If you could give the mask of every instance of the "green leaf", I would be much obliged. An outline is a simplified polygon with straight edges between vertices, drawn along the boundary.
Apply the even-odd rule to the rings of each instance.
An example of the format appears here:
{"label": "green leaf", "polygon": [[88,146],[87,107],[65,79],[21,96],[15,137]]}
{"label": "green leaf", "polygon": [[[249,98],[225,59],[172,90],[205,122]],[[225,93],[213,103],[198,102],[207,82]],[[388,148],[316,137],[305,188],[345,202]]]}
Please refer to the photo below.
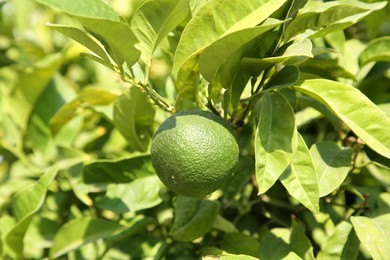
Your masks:
{"label": "green leaf", "polygon": [[10,96],[4,100],[4,106],[9,109],[5,111],[10,115],[12,119],[22,131],[25,131],[27,126],[28,120],[33,110],[35,104],[60,66],[62,62],[62,58],[60,54],[47,55],[44,59],[37,62],[33,67],[18,74],[18,80],[15,85],[11,87]]}
{"label": "green leaf", "polygon": [[[243,58],[253,55],[254,51],[258,50],[258,46],[262,46],[261,51],[262,53],[266,53],[274,48],[274,42],[278,39],[276,29],[268,30],[250,41],[242,40],[244,44],[240,46],[237,50],[229,54],[218,69],[211,84],[214,95],[218,96],[222,87],[228,90],[225,95],[230,98],[230,101],[233,108],[236,107],[243,92],[251,76],[244,68],[241,62]],[[247,32],[265,29],[273,24],[277,24],[286,22],[270,18],[269,18],[259,26],[252,28],[244,29],[240,31],[224,36],[219,40],[209,46],[210,47],[223,40],[227,45],[231,44],[225,40],[236,37]],[[219,50],[228,50],[223,53],[229,53],[229,48],[221,47]],[[226,107],[229,103],[225,101]],[[203,62],[206,66],[207,66],[207,62]],[[212,58],[209,62],[213,63]],[[204,54],[201,54],[201,59]],[[204,51],[207,52],[208,48]]]}
{"label": "green leaf", "polygon": [[298,220],[293,219],[292,224],[292,229],[290,237],[290,247],[293,252],[302,259],[310,260],[308,259],[310,259],[314,260],[313,247],[310,240],[308,238],[305,233],[305,226],[303,223],[296,221]]}
{"label": "green leaf", "polygon": [[390,193],[386,192],[384,192],[380,194],[378,200],[378,208],[382,210],[385,210],[390,211]]}
{"label": "green leaf", "polygon": [[153,125],[155,113],[155,109],[151,103],[146,93],[142,92],[139,88],[132,86],[116,99],[114,110],[114,123],[119,132],[120,132],[127,141],[129,146],[136,151],[146,151],[148,147],[152,134],[150,130],[151,126]]}
{"label": "green leaf", "polygon": [[318,175],[319,191],[320,198],[327,195],[339,187],[346,177],[349,171],[350,166],[352,157],[352,150],[349,148],[342,148],[338,146],[335,142],[329,141],[323,141],[322,143],[315,144],[311,147],[310,152],[317,170]]}
{"label": "green leaf", "polygon": [[323,116],[319,111],[311,107],[306,107],[306,108],[300,111],[299,111],[295,114],[295,118],[296,124],[298,129],[304,125],[309,123],[313,120],[314,120]]}
{"label": "green leaf", "polygon": [[274,74],[267,84],[267,88],[270,87],[282,87],[291,86],[298,82],[300,75],[299,69],[297,67],[293,66],[286,66],[281,69],[281,70]]}
{"label": "green leaf", "polygon": [[235,233],[239,232],[238,230],[233,223],[227,220],[220,215],[218,215],[214,222],[213,227],[215,229],[222,231],[226,233]]}
{"label": "green leaf", "polygon": [[158,177],[154,175],[146,177],[137,179],[129,183],[123,184],[109,184],[107,187],[107,194],[103,197],[98,197],[96,200],[96,204],[99,208],[109,210],[118,213],[125,213],[131,211],[135,212],[139,210],[151,208],[161,203],[163,201],[159,195],[161,183]]}
{"label": "green leaf", "polygon": [[260,244],[259,241],[254,238],[244,234],[240,233],[228,233],[223,236],[221,243],[221,249],[231,254],[240,254],[247,255],[255,257],[258,256]]}
{"label": "green leaf", "polygon": [[358,237],[361,242],[375,260],[378,259],[386,259],[390,254],[390,239],[388,235],[390,232],[390,214],[385,214],[374,218],[362,217],[351,217],[351,221]]}
{"label": "green leaf", "polygon": [[237,5],[236,1],[212,0],[205,3],[198,12],[196,16],[192,18],[185,28],[179,42],[175,55],[173,67],[173,73],[174,77],[177,81],[178,89],[182,89],[182,86],[190,75],[198,71],[197,60],[199,56],[206,47],[224,35],[247,28],[253,27],[261,23],[286,2],[286,0],[266,1],[267,0],[259,1],[246,1],[246,3]]}
{"label": "green leaf", "polygon": [[124,158],[112,160],[108,159],[101,159],[92,161],[84,166],[83,175],[83,179],[85,183],[90,184],[94,183],[98,184],[111,183],[126,183],[134,180],[138,178],[146,177],[154,173],[154,171],[150,159],[150,155],[142,155],[138,156],[134,156],[129,158]]}
{"label": "green leaf", "polygon": [[284,35],[284,40],[286,41],[290,39],[294,36],[308,29],[315,30],[313,31],[324,30],[321,34],[317,34],[315,37],[323,36],[325,32],[332,32],[341,30],[357,22],[357,18],[355,17],[361,18],[376,10],[379,10],[385,6],[386,2],[371,3],[371,4],[358,1],[350,0],[348,1],[337,1],[325,2],[309,1],[298,13],[297,17],[290,22]]}
{"label": "green leaf", "polygon": [[112,63],[108,62],[107,61],[102,59],[95,55],[88,53],[83,52],[79,54],[81,55],[80,56],[91,60],[95,62],[97,62],[106,67],[110,69],[111,70],[115,71],[115,67]]}
{"label": "green leaf", "polygon": [[290,230],[286,228],[273,228],[266,233],[262,238],[261,243],[260,241],[259,259],[275,260],[286,259],[285,257],[289,254],[290,250],[289,243],[290,243],[289,238],[291,234]]}
{"label": "green leaf", "polygon": [[75,219],[62,226],[54,238],[53,245],[50,250],[50,258],[57,258],[64,254],[68,252],[76,249],[87,243],[93,242],[102,239],[110,237],[115,235],[122,231],[124,231],[126,227],[116,223],[109,221],[101,219]]}
{"label": "green leaf", "polygon": [[288,45],[285,49],[282,54],[274,57],[256,58],[246,57],[242,59],[241,64],[245,70],[249,73],[254,76],[258,76],[263,70],[275,64],[280,63],[286,65],[292,65],[297,64],[309,58],[313,57],[312,50],[312,45],[311,40],[305,39],[303,40],[297,40]]}
{"label": "green leaf", "polygon": [[312,74],[324,78],[335,80],[339,78],[345,78],[347,79],[356,80],[355,75],[348,71],[343,67],[337,64],[337,62],[333,60],[324,59],[316,58],[311,58],[304,61],[298,65],[299,68],[302,73]]}
{"label": "green leaf", "polygon": [[32,220],[32,219],[42,206],[44,202],[46,195],[49,186],[56,176],[58,172],[58,166],[54,165],[36,182],[32,185],[21,190],[16,194],[13,200],[12,207],[15,216],[17,221],[16,225],[10,230],[6,236],[6,242],[10,249],[17,255],[21,257],[23,253],[23,240],[26,232]]}
{"label": "green leaf", "polygon": [[309,151],[302,136],[298,133],[298,147],[296,152],[290,165],[279,178],[282,183],[292,197],[293,197],[311,211],[315,213],[319,213],[319,197],[318,178],[316,170]]}
{"label": "green leaf", "polygon": [[389,62],[390,60],[390,36],[385,36],[387,37],[383,37],[372,40],[366,47],[362,52],[359,57],[359,62],[360,66],[364,66],[366,64],[370,62],[385,61]]}
{"label": "green leaf", "polygon": [[150,67],[153,54],[158,45],[166,35],[179,25],[181,21],[185,19],[188,13],[188,0],[162,0],[158,1],[147,1],[137,10],[132,19],[131,23],[131,27],[136,35],[140,42],[137,46],[141,52],[141,60]]}
{"label": "green leaf", "polygon": [[314,98],[323,104],[334,113],[371,148],[380,154],[390,159],[390,138],[388,138],[388,129],[390,129],[390,120],[382,110],[380,109],[357,89],[351,86],[338,82],[321,79],[316,79],[312,80],[306,80],[295,86],[296,89]]}
{"label": "green leaf", "polygon": [[35,0],[40,3],[48,6],[52,8],[59,9],[64,12],[74,16],[82,16],[99,18],[103,18],[115,21],[120,21],[120,18],[110,6],[104,2],[100,0],[85,0],[81,2],[76,4],[72,1],[67,1],[45,0]]}
{"label": "green leaf", "polygon": [[80,29],[74,27],[57,24],[53,24],[49,23],[47,25],[59,32],[72,39],[81,44],[96,54],[100,57],[107,62],[109,62],[109,59],[106,53],[100,45],[96,43],[93,39],[88,36],[86,32]]}
{"label": "green leaf", "polygon": [[220,258],[224,260],[253,260],[258,259],[247,255],[222,255]]}
{"label": "green leaf", "polygon": [[256,105],[256,112],[258,116],[255,141],[256,175],[257,182],[259,190],[258,193],[261,194],[267,191],[277,180],[290,163],[297,148],[297,131],[295,126],[294,113],[291,107],[283,97],[278,93],[273,91],[264,93],[262,97]]}
{"label": "green leaf", "polygon": [[[199,60],[199,68],[203,77],[210,82],[212,82],[218,70],[225,61],[236,52],[241,52],[240,59],[247,53],[246,46],[250,45],[249,51],[253,50],[254,44],[249,44],[253,41],[256,41],[257,38],[269,30],[270,30],[283,23],[283,21],[272,19],[267,19],[262,25],[251,28],[247,28],[225,35],[212,43],[207,47],[204,50],[200,55]],[[234,74],[240,65],[238,61],[229,65],[231,67],[230,71]],[[226,70],[226,65],[224,69]]]}
{"label": "green leaf", "polygon": [[305,234],[305,229],[304,225],[293,219],[292,225],[292,229],[282,228],[274,228],[268,231],[263,237],[260,243],[259,258],[264,259],[314,259],[313,248],[310,241]]}
{"label": "green leaf", "polygon": [[[79,114],[80,109],[87,107],[93,108],[95,106],[107,106],[112,104],[116,99],[118,95],[116,92],[97,87],[86,87],[78,93],[78,95],[71,101],[63,105],[50,120],[50,126],[53,132],[57,133],[62,127]],[[107,118],[111,119],[110,114]]]}
{"label": "green leaf", "polygon": [[100,0],[87,0],[82,2],[82,4],[76,4],[72,1],[40,0],[35,0],[50,7],[58,9],[78,19],[87,30],[89,32],[100,41],[110,55],[117,63],[117,65],[121,65],[125,62],[127,62],[128,66],[132,66],[139,58],[141,52],[135,48],[135,45],[138,41],[134,33],[126,23],[122,22],[120,18],[110,6]]}
{"label": "green leaf", "polygon": [[51,160],[55,160],[56,152],[52,133],[49,124],[51,118],[69,99],[74,93],[72,89],[68,88],[68,85],[62,83],[61,78],[57,74],[54,79],[50,81],[48,85],[38,99],[35,104],[29,120],[28,127],[26,134],[25,142],[30,144],[35,153],[42,153],[47,161]]}
{"label": "green leaf", "polygon": [[356,259],[359,253],[359,242],[353,230],[353,226],[349,223],[345,221],[338,224],[333,234],[326,240],[324,245],[323,245],[321,250],[317,256],[317,260],[336,260],[341,259],[343,260]]}
{"label": "green leaf", "polygon": [[176,203],[175,210],[175,217],[174,222],[172,228],[170,232],[173,238],[179,241],[191,241],[204,235],[212,228],[213,224],[219,213],[220,205],[217,201],[213,201],[204,199],[191,198],[191,197],[178,196]]}

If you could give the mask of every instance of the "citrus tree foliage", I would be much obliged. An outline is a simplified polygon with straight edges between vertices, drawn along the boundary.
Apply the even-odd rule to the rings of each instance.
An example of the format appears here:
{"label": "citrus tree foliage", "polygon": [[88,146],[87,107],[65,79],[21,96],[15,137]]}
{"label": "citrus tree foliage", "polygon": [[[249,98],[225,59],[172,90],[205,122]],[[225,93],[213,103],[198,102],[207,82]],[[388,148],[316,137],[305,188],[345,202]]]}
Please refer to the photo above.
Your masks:
{"label": "citrus tree foliage", "polygon": [[[0,259],[41,259],[45,258],[76,259],[193,259],[387,259],[390,255],[390,73],[390,7],[387,1],[341,0],[337,1],[291,0],[157,0],[141,1],[64,0],[0,1]],[[188,109],[208,110],[220,115],[233,126],[240,148],[240,159],[234,175],[223,188],[203,198],[178,196],[163,185],[156,175],[150,161],[150,143],[156,128],[172,113]]]}

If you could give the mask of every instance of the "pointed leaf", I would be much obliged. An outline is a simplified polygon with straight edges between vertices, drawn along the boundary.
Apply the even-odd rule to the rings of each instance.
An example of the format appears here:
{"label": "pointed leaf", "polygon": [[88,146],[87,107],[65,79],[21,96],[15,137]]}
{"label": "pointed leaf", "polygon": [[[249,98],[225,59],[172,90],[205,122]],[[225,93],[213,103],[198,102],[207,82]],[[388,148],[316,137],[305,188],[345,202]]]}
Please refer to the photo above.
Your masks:
{"label": "pointed leaf", "polygon": [[290,163],[297,148],[297,131],[295,126],[294,113],[291,107],[283,97],[278,93],[273,91],[265,93],[256,106],[256,110],[258,114],[258,120],[255,139],[256,177],[259,190],[259,194],[266,192],[277,180]]}
{"label": "pointed leaf", "polygon": [[374,259],[387,259],[390,254],[390,240],[389,236],[390,232],[390,214],[385,214],[374,218],[362,217],[351,217],[351,221],[359,239],[363,245],[369,252]]}
{"label": "pointed leaf", "polygon": [[316,79],[312,80],[306,80],[295,86],[296,89],[314,98],[323,104],[340,118],[347,125],[371,148],[385,157],[390,158],[390,141],[388,128],[390,130],[390,118],[380,109],[357,89],[351,86],[338,82],[321,79]]}
{"label": "pointed leaf", "polygon": [[100,208],[112,211],[118,213],[123,213],[131,211],[135,212],[139,210],[151,208],[161,203],[163,201],[159,195],[161,182],[157,176],[153,175],[146,177],[137,179],[129,183],[123,184],[109,184],[107,187],[107,194],[103,197],[98,197],[96,200],[96,205]]}
{"label": "pointed leaf", "polygon": [[281,70],[274,74],[270,80],[267,84],[267,87],[283,87],[295,85],[298,81],[300,76],[300,72],[298,68],[294,66],[286,66],[281,69]]}
{"label": "pointed leaf", "polygon": [[[203,77],[210,82],[212,82],[215,75],[222,64],[225,63],[228,58],[236,52],[240,51],[244,53],[248,51],[242,50],[245,46],[269,30],[270,30],[283,23],[284,22],[274,19],[268,19],[264,24],[252,28],[248,28],[233,32],[222,37],[205,48],[199,59],[199,65],[200,71]],[[238,61],[234,65],[239,66]],[[252,51],[252,48],[249,50]]]}
{"label": "pointed leaf", "polygon": [[310,40],[306,39],[302,40],[298,40],[294,42],[289,46],[286,49],[282,55],[274,57],[270,57],[259,59],[261,58],[254,58],[246,57],[242,59],[241,63],[244,69],[250,73],[254,76],[258,76],[261,72],[268,67],[273,65],[279,63],[287,65],[293,65],[301,62],[309,58],[313,57],[312,50],[312,44]]}
{"label": "pointed leaf", "polygon": [[25,131],[27,126],[28,121],[35,104],[60,66],[62,61],[61,55],[57,54],[47,56],[43,59],[39,61],[30,69],[19,73],[17,82],[11,89],[9,98],[4,100],[4,107],[7,108],[6,112],[8,112],[13,120],[19,127],[23,131]]}
{"label": "pointed leaf", "polygon": [[6,242],[10,248],[19,256],[21,256],[23,252],[23,240],[26,232],[32,220],[32,219],[42,206],[44,202],[48,188],[48,187],[54,179],[58,173],[58,169],[57,165],[54,165],[34,184],[21,190],[16,194],[12,204],[12,208],[17,221],[16,225],[10,230],[6,236]]}
{"label": "pointed leaf", "polygon": [[140,55],[140,51],[135,48],[135,45],[138,41],[135,35],[128,25],[120,20],[121,19],[109,5],[100,0],[86,0],[76,4],[75,1],[35,0],[50,7],[58,9],[78,19],[87,30],[89,32],[100,41],[112,58],[120,65],[125,61],[130,66],[134,64],[138,59]]}
{"label": "pointed leaf", "polygon": [[259,249],[260,245],[259,241],[252,237],[244,234],[242,233],[228,233],[223,236],[221,243],[221,249],[231,254],[242,254],[251,256],[255,257],[258,256]]}
{"label": "pointed leaf", "polygon": [[298,132],[298,146],[297,151],[294,156],[291,164],[279,178],[282,183],[292,197],[293,197],[311,211],[315,213],[319,213],[319,196],[318,179],[316,170],[311,157],[310,153],[302,137]]}
{"label": "pointed leaf", "polygon": [[63,1],[49,0],[35,0],[38,2],[46,5],[52,8],[55,8],[60,10],[71,15],[78,16],[83,16],[99,18],[103,18],[115,21],[120,21],[120,18],[110,6],[104,2],[100,0],[84,0],[75,4],[75,2],[67,0]]}
{"label": "pointed leaf", "polygon": [[321,76],[319,77],[335,80],[339,78],[344,78],[349,79],[356,80],[355,75],[348,71],[343,67],[337,64],[337,62],[333,60],[325,59],[314,58],[310,58],[297,65],[302,73],[306,73]]}
{"label": "pointed leaf", "polygon": [[191,241],[204,235],[211,229],[215,220],[219,213],[220,205],[217,201],[180,196],[177,199],[175,209],[175,217],[174,221],[173,226],[170,232],[173,238],[179,241]]}
{"label": "pointed leaf", "polygon": [[349,147],[344,149],[338,146],[335,142],[329,141],[324,141],[320,143],[315,144],[311,147],[310,152],[317,170],[319,186],[319,190],[320,198],[327,195],[339,187],[346,177],[349,171],[350,166],[352,157],[352,151]]}
{"label": "pointed leaf", "polygon": [[310,260],[308,259],[314,260],[313,247],[310,240],[309,239],[306,235],[305,232],[305,226],[304,224],[297,221],[297,220],[293,219],[292,224],[292,231],[290,237],[290,247],[293,252],[302,259]]}
{"label": "pointed leaf", "polygon": [[[363,13],[364,16],[375,10],[379,10],[385,6],[386,2],[372,3],[371,4],[358,1],[351,0],[349,1],[335,1],[325,2],[309,1],[298,13],[297,17],[290,22],[284,35],[285,42],[294,36],[308,29],[315,30],[319,30],[323,28],[330,32],[340,30],[353,24],[349,23],[342,23],[350,17],[354,18],[355,15]],[[331,25],[336,24],[336,29]],[[327,29],[331,26],[331,30]],[[341,24],[337,24],[338,21]],[[362,18],[363,16],[358,17]],[[357,21],[351,20],[355,22]]]}
{"label": "pointed leaf", "polygon": [[171,31],[180,24],[180,22],[188,15],[188,0],[161,0],[159,1],[147,1],[137,10],[132,19],[131,27],[136,35],[140,42],[137,46],[141,52],[141,58],[144,63],[150,66],[153,53],[163,38]]}
{"label": "pointed leaf", "polygon": [[370,62],[377,61],[385,61],[389,62],[390,60],[390,36],[386,36],[388,37],[384,37],[378,38],[370,42],[362,52],[359,57],[359,60],[360,66],[364,66],[366,64]]}
{"label": "pointed leaf", "polygon": [[197,14],[187,25],[184,30],[176,50],[173,68],[173,74],[178,83],[178,88],[181,89],[183,84],[192,73],[198,71],[197,64],[198,55],[203,52],[204,48],[218,39],[222,36],[242,29],[254,27],[262,22],[287,1],[281,0],[270,1],[264,0],[258,1],[252,0],[248,1],[244,4],[238,4],[234,1],[212,0],[205,3]]}
{"label": "pointed leaf", "polygon": [[260,243],[259,259],[276,260],[285,259],[290,259],[287,256],[291,250],[289,246],[289,238],[291,234],[290,230],[286,228],[274,228],[265,233]]}
{"label": "pointed leaf", "polygon": [[359,252],[359,242],[352,228],[353,228],[351,224],[345,221],[343,221],[337,225],[336,229],[332,235],[326,240],[324,245],[323,245],[321,250],[317,256],[317,260],[336,260],[341,259],[343,260],[356,259]]}
{"label": "pointed leaf", "polygon": [[110,55],[117,63],[117,65],[122,65],[125,61],[128,66],[132,66],[138,60],[140,56],[140,52],[135,46],[138,41],[134,33],[126,23],[106,20],[101,19],[77,17],[80,21],[92,35],[96,38],[105,46],[106,50]]}
{"label": "pointed leaf", "polygon": [[101,219],[75,219],[62,226],[54,238],[53,245],[50,250],[50,258],[57,258],[62,255],[68,252],[76,249],[87,243],[93,242],[102,239],[113,236],[126,229],[126,227],[116,223],[109,221]]}
{"label": "pointed leaf", "polygon": [[135,156],[128,158],[124,158],[112,160],[108,159],[101,159],[92,161],[85,165],[83,171],[83,181],[88,184],[121,183],[125,183],[130,182],[138,178],[142,178],[150,175],[154,173],[154,171],[150,159],[150,155],[143,155],[139,156]]}
{"label": "pointed leaf", "polygon": [[133,86],[126,90],[122,95],[118,97],[114,107],[114,123],[118,130],[125,138],[128,142],[129,146],[135,150],[140,151],[146,151],[152,135],[150,129],[154,121],[155,110],[146,93],[142,92],[139,88]]}
{"label": "pointed leaf", "polygon": [[[88,107],[92,108],[97,105],[102,106],[107,105],[111,105],[115,100],[118,95],[118,93],[101,88],[97,87],[87,87],[80,91],[76,97],[71,101],[65,104],[58,110],[54,116],[52,116],[49,123],[52,131],[55,133],[59,132],[61,128],[71,120],[77,116],[81,108]],[[106,117],[111,119],[111,115]]]}
{"label": "pointed leaf", "polygon": [[74,27],[57,24],[53,24],[49,23],[47,25],[59,32],[72,39],[81,44],[96,54],[104,60],[104,61],[109,62],[109,59],[103,48],[87,35],[87,33],[80,29]]}

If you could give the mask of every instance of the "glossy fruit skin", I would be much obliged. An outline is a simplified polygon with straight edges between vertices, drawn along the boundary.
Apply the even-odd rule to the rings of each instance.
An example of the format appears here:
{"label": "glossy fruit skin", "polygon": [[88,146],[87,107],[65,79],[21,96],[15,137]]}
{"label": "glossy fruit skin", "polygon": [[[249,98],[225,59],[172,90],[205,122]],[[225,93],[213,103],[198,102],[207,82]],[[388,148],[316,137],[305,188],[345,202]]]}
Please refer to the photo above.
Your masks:
{"label": "glossy fruit skin", "polygon": [[220,117],[210,112],[197,110],[191,110],[178,112],[164,121],[154,135],[151,148],[151,160],[154,168],[161,181],[170,189],[180,195],[192,197],[203,197],[222,187],[227,180],[233,175],[239,156],[239,148],[236,140],[232,133],[231,127]]}

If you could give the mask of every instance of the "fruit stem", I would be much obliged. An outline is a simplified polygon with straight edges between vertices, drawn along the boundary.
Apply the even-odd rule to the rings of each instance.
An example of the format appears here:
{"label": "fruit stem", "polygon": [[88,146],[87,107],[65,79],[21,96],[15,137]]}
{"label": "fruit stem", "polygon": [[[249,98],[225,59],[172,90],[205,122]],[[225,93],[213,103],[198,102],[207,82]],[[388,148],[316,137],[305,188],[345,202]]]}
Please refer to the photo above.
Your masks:
{"label": "fruit stem", "polygon": [[208,100],[207,105],[206,103],[206,107],[210,109],[213,113],[219,116],[221,116],[220,114],[213,105],[211,101],[212,100]]}

